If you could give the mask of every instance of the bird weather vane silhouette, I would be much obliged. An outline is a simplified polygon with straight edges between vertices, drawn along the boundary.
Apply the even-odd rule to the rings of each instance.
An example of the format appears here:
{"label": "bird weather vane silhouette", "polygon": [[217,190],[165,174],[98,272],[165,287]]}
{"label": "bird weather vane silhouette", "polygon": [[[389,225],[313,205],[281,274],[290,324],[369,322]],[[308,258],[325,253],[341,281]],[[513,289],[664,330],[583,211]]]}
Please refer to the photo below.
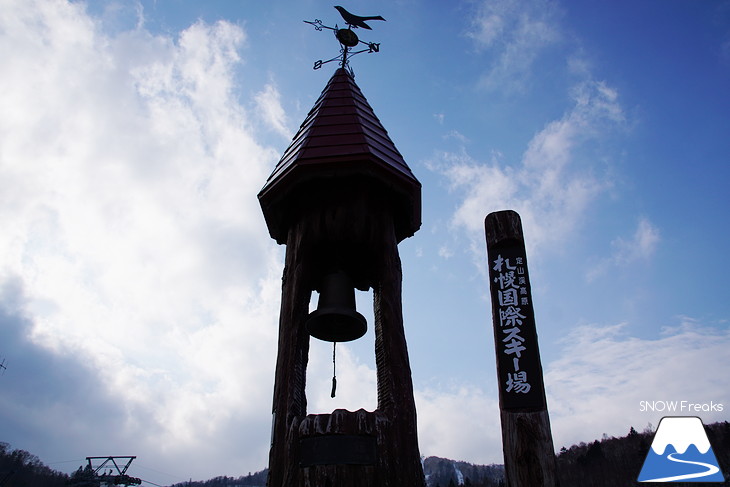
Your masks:
{"label": "bird weather vane silhouette", "polygon": [[[365,52],[371,53],[380,51],[380,43],[365,42],[359,39],[357,35],[353,30],[355,28],[372,29],[365,21],[379,20],[386,21],[382,16],[359,16],[352,14],[340,6],[335,6],[348,27],[340,29],[336,23],[334,27],[325,26],[321,20],[317,19],[313,21],[303,21],[314,26],[317,31],[321,31],[324,29],[332,30],[341,46],[339,55],[326,61],[319,60],[314,63],[313,69],[320,69],[323,65],[333,61],[339,61],[342,68],[349,67],[349,58],[357,54]],[[351,50],[361,44],[367,46],[367,48],[356,51]]]}

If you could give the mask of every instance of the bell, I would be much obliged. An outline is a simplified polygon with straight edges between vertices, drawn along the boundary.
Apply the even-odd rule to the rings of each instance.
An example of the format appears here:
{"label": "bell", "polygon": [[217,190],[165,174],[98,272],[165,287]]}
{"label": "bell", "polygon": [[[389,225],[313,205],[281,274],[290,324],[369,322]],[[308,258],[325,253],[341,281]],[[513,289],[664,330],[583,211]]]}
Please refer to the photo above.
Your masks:
{"label": "bell", "polygon": [[306,329],[310,335],[321,340],[332,342],[345,342],[355,340],[361,337],[366,333],[367,327],[366,319],[356,311],[355,298],[355,290],[351,280],[347,274],[341,270],[324,276],[317,309],[310,314],[306,323]]}

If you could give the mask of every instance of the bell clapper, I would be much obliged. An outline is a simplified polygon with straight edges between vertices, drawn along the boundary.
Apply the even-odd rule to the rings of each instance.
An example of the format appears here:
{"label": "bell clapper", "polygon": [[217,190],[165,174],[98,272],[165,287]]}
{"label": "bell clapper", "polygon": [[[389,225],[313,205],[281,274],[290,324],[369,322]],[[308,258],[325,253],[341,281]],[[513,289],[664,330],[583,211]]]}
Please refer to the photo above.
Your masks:
{"label": "bell clapper", "polygon": [[335,352],[336,342],[333,342],[333,374],[332,383],[331,398],[335,398],[336,386],[336,371],[335,356]]}

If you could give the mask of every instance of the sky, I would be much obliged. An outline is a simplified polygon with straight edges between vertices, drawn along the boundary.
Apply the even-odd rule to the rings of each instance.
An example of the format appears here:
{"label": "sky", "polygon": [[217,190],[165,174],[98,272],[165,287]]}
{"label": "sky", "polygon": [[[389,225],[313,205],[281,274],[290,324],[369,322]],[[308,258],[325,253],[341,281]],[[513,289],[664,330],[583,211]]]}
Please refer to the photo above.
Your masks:
{"label": "sky", "polygon": [[[498,393],[483,221],[487,213],[512,208],[522,217],[554,448],[656,426],[665,412],[647,410],[645,401],[685,401],[709,410],[679,411],[709,423],[730,419],[730,301],[727,290],[730,193],[730,1],[715,0],[570,1],[566,0],[372,1],[343,3],[346,9],[361,15],[383,15],[359,39],[381,43],[380,51],[351,58],[356,82],[423,187],[422,229],[399,245],[403,268],[403,311],[417,408],[420,453],[484,464],[502,463]],[[339,46],[329,30],[317,31],[303,20],[343,25],[332,4],[318,1],[189,0],[0,0],[0,357],[8,368],[0,373],[0,441],[31,452],[53,468],[71,473],[89,456],[137,455],[128,473],[159,485],[223,475],[242,476],[267,467],[284,248],[270,239],[256,196],[336,67],[332,62],[315,71],[313,62],[337,56]],[[338,397],[330,399],[331,345],[312,339],[307,380],[309,413],[377,407],[371,292],[358,292],[358,307],[370,326],[362,340],[337,346]]]}

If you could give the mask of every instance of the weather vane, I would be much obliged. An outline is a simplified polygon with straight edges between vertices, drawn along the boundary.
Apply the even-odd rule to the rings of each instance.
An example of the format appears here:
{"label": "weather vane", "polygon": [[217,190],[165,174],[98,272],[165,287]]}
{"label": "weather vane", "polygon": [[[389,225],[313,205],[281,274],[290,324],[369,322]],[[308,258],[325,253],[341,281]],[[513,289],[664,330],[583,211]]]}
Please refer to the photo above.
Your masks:
{"label": "weather vane", "polygon": [[[325,26],[321,20],[309,21],[303,21],[314,26],[317,31],[321,31],[324,29],[332,30],[341,46],[339,55],[326,61],[319,60],[314,63],[314,70],[320,69],[325,64],[334,61],[339,61],[342,68],[349,67],[349,58],[357,54],[365,52],[371,53],[380,51],[380,43],[365,42],[359,39],[353,28],[361,28],[372,30],[371,27],[364,21],[377,20],[386,21],[382,16],[371,16],[365,17],[352,14],[340,6],[335,6],[341,15],[347,27],[340,29],[336,23],[334,27]],[[356,51],[351,50],[360,44],[367,46],[367,48]]]}

